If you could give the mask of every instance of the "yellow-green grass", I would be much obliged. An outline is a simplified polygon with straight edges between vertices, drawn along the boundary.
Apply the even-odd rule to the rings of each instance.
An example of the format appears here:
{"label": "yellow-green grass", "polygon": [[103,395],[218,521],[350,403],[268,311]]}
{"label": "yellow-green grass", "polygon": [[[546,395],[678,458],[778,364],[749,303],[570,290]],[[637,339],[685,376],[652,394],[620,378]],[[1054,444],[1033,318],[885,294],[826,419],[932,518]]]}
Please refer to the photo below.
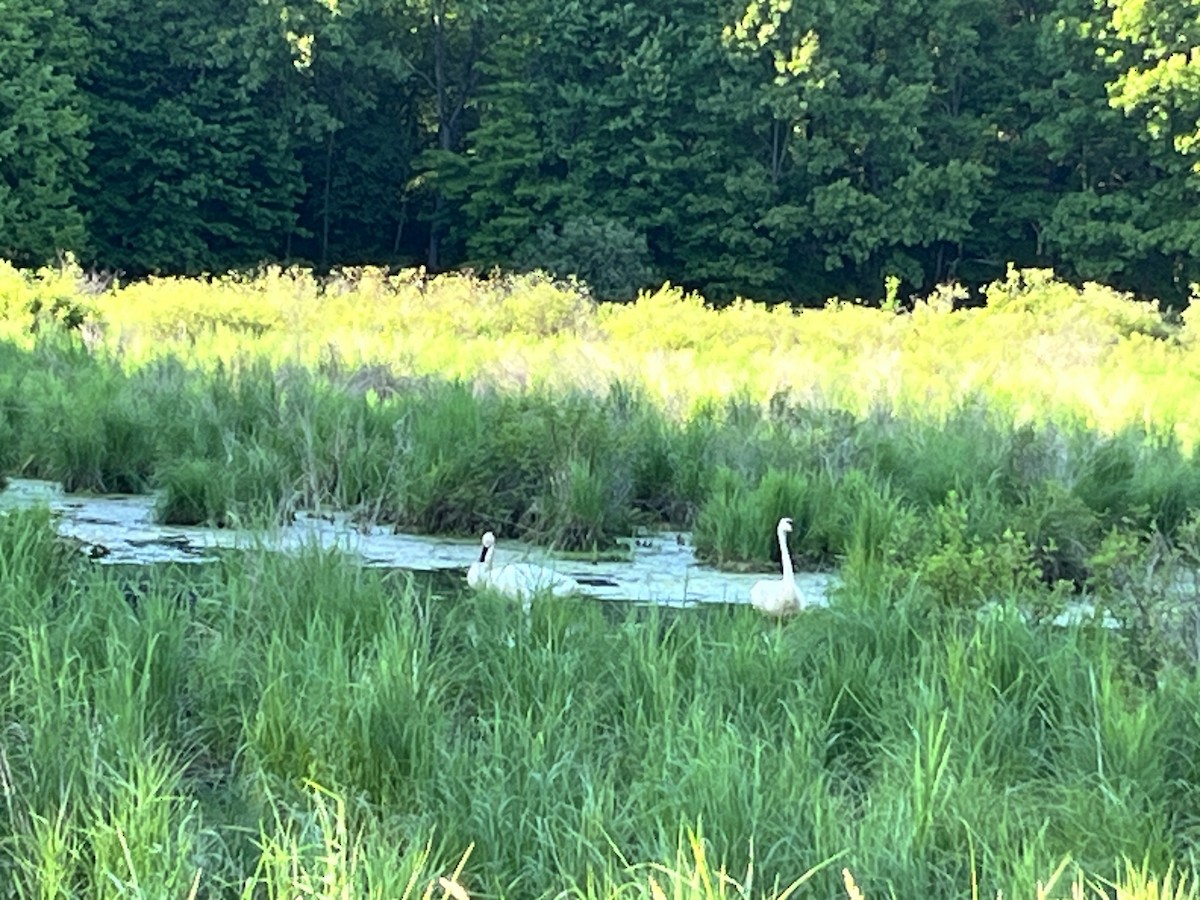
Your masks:
{"label": "yellow-green grass", "polygon": [[839,301],[808,311],[741,301],[719,311],[668,285],[629,304],[596,306],[577,288],[530,276],[423,275],[416,271],[352,270],[321,281],[305,271],[270,269],[258,275],[191,279],[151,279],[97,295],[79,294],[74,269],[21,272],[0,262],[0,302],[7,336],[29,343],[27,305],[37,298],[43,309],[77,304],[92,322],[90,343],[135,368],[168,355],[200,368],[251,356],[306,366],[387,367],[395,377],[436,374],[504,389],[571,386],[602,389],[615,380],[643,386],[660,401],[683,415],[712,398],[743,396],[762,406],[784,391],[795,402],[846,408],[861,415],[882,404],[904,415],[941,415],[976,397],[1018,421],[1071,420],[1110,432],[1135,425],[1160,434],[1176,434],[1189,448],[1200,435],[1200,410],[1191,402],[1200,374],[1200,358],[1191,321],[1167,322],[1157,309],[1099,285],[1074,288],[1041,271],[1017,271],[988,289],[985,308],[954,309],[949,289],[919,301],[911,312],[898,314]]}

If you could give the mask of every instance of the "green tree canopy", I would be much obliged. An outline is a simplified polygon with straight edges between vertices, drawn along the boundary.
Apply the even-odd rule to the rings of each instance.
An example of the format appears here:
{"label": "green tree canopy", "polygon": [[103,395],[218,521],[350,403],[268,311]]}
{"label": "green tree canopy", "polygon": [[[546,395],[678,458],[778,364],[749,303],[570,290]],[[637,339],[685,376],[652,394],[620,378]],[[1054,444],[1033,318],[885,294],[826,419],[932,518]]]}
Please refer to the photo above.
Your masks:
{"label": "green tree canopy", "polygon": [[40,264],[53,258],[60,250],[84,250],[87,246],[83,215],[78,203],[78,191],[85,169],[87,120],[75,81],[87,60],[87,35],[67,12],[65,0],[47,0],[38,4],[0,0],[0,255],[25,264]]}

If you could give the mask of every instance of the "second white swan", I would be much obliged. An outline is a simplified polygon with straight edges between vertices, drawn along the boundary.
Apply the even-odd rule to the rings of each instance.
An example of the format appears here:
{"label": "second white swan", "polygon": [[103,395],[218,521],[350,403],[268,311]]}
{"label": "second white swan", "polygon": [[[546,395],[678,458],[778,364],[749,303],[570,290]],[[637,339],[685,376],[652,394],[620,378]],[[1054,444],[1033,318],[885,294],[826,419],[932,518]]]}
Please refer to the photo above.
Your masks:
{"label": "second white swan", "polygon": [[800,612],[804,607],[804,599],[795,582],[793,566],[787,542],[787,534],[793,530],[792,518],[784,517],[779,520],[776,531],[781,554],[782,580],[758,580],[751,589],[750,596],[752,605],[767,615],[777,617],[788,616]]}
{"label": "second white swan", "polygon": [[578,593],[581,587],[575,579],[539,565],[523,563],[508,564],[498,568],[493,564],[496,540],[494,533],[490,531],[483,534],[480,558],[469,566],[467,576],[468,585],[477,590],[488,588],[509,597],[527,602],[536,594],[545,593],[560,597]]}

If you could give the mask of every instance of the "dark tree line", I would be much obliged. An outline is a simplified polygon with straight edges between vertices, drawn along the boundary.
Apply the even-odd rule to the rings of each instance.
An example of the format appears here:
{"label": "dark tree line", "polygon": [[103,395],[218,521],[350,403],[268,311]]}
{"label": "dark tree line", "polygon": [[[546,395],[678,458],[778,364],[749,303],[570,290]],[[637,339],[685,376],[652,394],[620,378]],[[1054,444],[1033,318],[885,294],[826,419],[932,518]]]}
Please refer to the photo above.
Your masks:
{"label": "dark tree line", "polygon": [[128,273],[221,271],[278,259],[324,267],[370,263],[460,267],[542,267],[579,274],[610,298],[665,278],[720,300],[735,296],[817,302],[832,295],[878,297],[888,275],[915,291],[952,278],[972,285],[1002,276],[1007,264],[1053,266],[1066,278],[1098,280],[1179,303],[1200,275],[1200,176],[1194,171],[1200,103],[1200,78],[1190,52],[1200,34],[1200,11],[1192,0],[1095,3],[1087,0],[681,0],[668,4],[606,0],[56,0],[0,4],[0,256],[35,265],[69,249],[87,263]]}

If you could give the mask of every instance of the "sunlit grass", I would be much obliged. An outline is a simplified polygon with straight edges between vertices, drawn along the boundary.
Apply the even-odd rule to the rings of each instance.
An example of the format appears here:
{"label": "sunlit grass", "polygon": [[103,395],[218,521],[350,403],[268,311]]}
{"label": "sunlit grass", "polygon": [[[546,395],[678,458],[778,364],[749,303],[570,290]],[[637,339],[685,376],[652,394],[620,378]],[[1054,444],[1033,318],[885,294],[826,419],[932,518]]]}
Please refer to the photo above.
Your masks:
{"label": "sunlit grass", "polygon": [[842,302],[804,311],[739,302],[719,311],[669,285],[630,304],[598,306],[572,286],[553,284],[535,276],[480,278],[452,274],[427,279],[418,272],[348,270],[323,283],[306,271],[270,269],[258,275],[195,279],[153,279],[98,296],[77,295],[71,269],[24,273],[6,267],[0,278],[6,332],[29,342],[27,305],[72,305],[87,317],[89,341],[133,370],[168,354],[203,369],[247,355],[316,368],[334,361],[350,371],[386,363],[396,375],[437,375],[511,388],[602,388],[615,379],[642,386],[656,401],[685,412],[706,401],[744,395],[763,405],[782,391],[803,405],[827,404],[863,414],[882,403],[905,415],[938,416],[977,396],[1017,421],[1074,420],[1111,432],[1132,426],[1178,436],[1189,448],[1200,433],[1200,420],[1189,400],[1199,369],[1193,323],[1169,322],[1155,309],[1096,284],[1074,289],[1038,271],[1016,272],[988,289],[986,308],[954,310],[949,290],[934,294],[903,315]]}
{"label": "sunlit grass", "polygon": [[[1023,536],[1045,578],[1084,582],[1099,530],[1127,521],[1171,535],[1200,501],[1200,479],[1190,451],[1200,414],[1190,401],[1198,372],[1194,323],[1169,321],[1156,309],[1099,286],[1070,287],[1041,272],[1014,272],[988,289],[985,308],[955,310],[947,288],[900,314],[844,302],[804,311],[739,302],[718,311],[670,285],[625,305],[596,305],[578,287],[541,278],[348,270],[321,281],[302,269],[200,279],[150,279],[98,295],[81,294],[71,267],[27,273],[0,266],[6,364],[0,383],[0,464],[15,474],[55,478],[71,490],[160,490],[163,521],[251,523],[286,522],[297,509],[343,508],[363,521],[438,533],[477,534],[487,528],[575,551],[604,551],[640,526],[695,527],[703,555],[724,565],[766,565],[772,555],[771,522],[784,513],[804,521],[796,550],[809,563],[920,553],[904,534],[866,528],[855,504],[893,497],[894,518],[934,515],[953,490],[971,507],[966,545],[980,551],[1008,530]],[[782,478],[794,485],[768,499],[768,482]]]}

